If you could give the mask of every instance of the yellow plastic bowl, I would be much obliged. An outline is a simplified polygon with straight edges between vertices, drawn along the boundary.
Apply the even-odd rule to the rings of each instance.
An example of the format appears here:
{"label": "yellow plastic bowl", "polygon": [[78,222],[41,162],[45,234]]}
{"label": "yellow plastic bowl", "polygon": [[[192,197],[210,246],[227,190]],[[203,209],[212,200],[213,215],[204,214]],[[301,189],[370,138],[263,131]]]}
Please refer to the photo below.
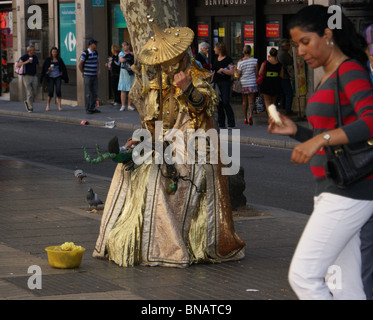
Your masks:
{"label": "yellow plastic bowl", "polygon": [[85,247],[80,250],[64,251],[60,249],[56,249],[61,247],[59,246],[50,246],[45,248],[47,252],[48,257],[48,261],[51,266],[57,268],[76,268],[80,266],[82,260],[83,252],[85,251]]}

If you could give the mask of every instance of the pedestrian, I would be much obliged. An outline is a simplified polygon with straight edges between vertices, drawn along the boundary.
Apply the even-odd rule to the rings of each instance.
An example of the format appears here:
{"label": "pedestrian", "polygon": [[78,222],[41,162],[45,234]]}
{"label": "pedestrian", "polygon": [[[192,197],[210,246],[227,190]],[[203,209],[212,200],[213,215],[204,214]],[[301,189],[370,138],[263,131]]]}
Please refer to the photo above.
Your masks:
{"label": "pedestrian", "polygon": [[118,89],[119,80],[120,74],[121,64],[119,60],[119,54],[121,50],[119,46],[120,45],[114,44],[111,47],[111,57],[108,58],[108,63],[106,63],[106,68],[107,66],[110,72],[111,85],[114,96],[114,98],[113,105],[116,106],[121,104],[121,95],[119,90]]}
{"label": "pedestrian", "polygon": [[[258,74],[258,60],[250,55],[252,50],[250,45],[245,45],[243,51],[244,56],[238,63],[237,68],[237,72],[241,82],[242,90],[242,102],[244,117],[244,124],[248,124],[253,125],[253,113],[255,105],[255,95],[258,91],[258,87],[256,81]],[[247,116],[248,110],[249,108],[249,119]]]}
{"label": "pedestrian", "polygon": [[268,113],[268,107],[272,104],[276,104],[277,98],[281,95],[282,89],[281,79],[283,78],[283,72],[284,74],[283,68],[281,64],[277,59],[278,51],[276,48],[271,48],[269,54],[269,58],[264,62],[262,64],[260,68],[259,73],[265,72],[265,77],[262,84],[260,88],[261,93],[262,93],[264,98],[265,106]]}
{"label": "pedestrian", "polygon": [[100,63],[99,56],[97,51],[97,47],[98,41],[94,39],[90,39],[88,43],[88,48],[81,54],[79,62],[78,67],[84,79],[85,106],[86,113],[89,114],[98,113],[100,112],[96,107],[98,87],[98,82],[100,75]]}
{"label": "pedestrian", "polygon": [[281,81],[282,93],[284,97],[285,103],[285,114],[289,116],[293,116],[297,114],[292,111],[293,96],[294,94],[292,84],[293,79],[294,81],[294,70],[293,57],[289,54],[290,46],[290,39],[284,39],[280,41],[280,47],[278,51],[277,59],[281,64],[283,68],[283,77]]}
{"label": "pedestrian", "polygon": [[129,96],[129,92],[131,88],[134,81],[134,75],[133,71],[131,71],[130,67],[134,62],[134,56],[130,49],[130,45],[126,40],[122,44],[122,50],[119,54],[119,59],[121,63],[120,77],[119,80],[118,89],[121,93],[121,101],[122,107],[121,105],[120,111],[126,111],[126,102],[128,99],[128,110],[133,111],[136,109],[132,106],[132,102]]}
{"label": "pedestrian", "polygon": [[23,76],[23,82],[26,92],[26,100],[24,100],[25,107],[28,112],[33,112],[33,103],[37,94],[38,80],[36,75],[37,71],[37,66],[39,62],[38,58],[35,54],[35,45],[31,45],[27,47],[27,53],[21,57],[17,64],[18,69],[23,65],[25,69],[25,72]]}
{"label": "pedestrian", "polygon": [[50,55],[44,62],[41,73],[40,78],[40,83],[42,83],[45,76],[48,82],[48,97],[46,111],[50,111],[50,102],[54,95],[54,91],[56,90],[56,94],[58,107],[58,111],[62,111],[61,104],[61,96],[62,98],[61,90],[61,86],[62,78],[67,84],[69,81],[67,70],[65,64],[60,56],[59,51],[57,47],[52,47],[50,51]]}
{"label": "pedestrian", "polygon": [[[373,138],[373,92],[366,67],[367,57],[360,44],[353,24],[342,14],[343,29],[327,27],[331,17],[326,6],[312,5],[299,11],[289,23],[290,34],[298,49],[298,54],[314,69],[322,67],[325,73],[313,96],[308,100],[307,111],[308,120],[313,130],[296,124],[288,117],[280,115],[283,125],[278,127],[271,119],[268,132],[292,136],[303,143],[294,148],[291,159],[294,164],[302,164],[310,162],[312,172],[316,180],[316,189],[314,201],[314,210],[300,239],[292,260],[289,272],[289,283],[300,299],[366,299],[362,280],[361,249],[360,230],[373,214],[373,175],[344,189],[340,189],[327,177],[325,168],[327,159],[324,147],[362,142]],[[324,279],[331,265],[337,266],[342,274],[342,282],[338,289],[328,287]],[[340,89],[339,91],[344,125],[336,129],[335,96],[336,72],[338,72]]]}
{"label": "pedestrian", "polygon": [[227,116],[228,128],[235,128],[235,115],[230,103],[231,89],[231,78],[234,74],[234,64],[232,59],[228,56],[226,47],[224,43],[217,43],[214,49],[215,55],[216,55],[212,66],[213,74],[213,82],[218,86],[220,93],[220,100],[218,106],[218,124],[221,129],[227,127],[225,121]]}
{"label": "pedestrian", "polygon": [[203,68],[207,70],[211,70],[211,66],[208,62],[208,55],[210,47],[210,45],[206,42],[202,42],[199,46],[200,49],[197,55],[196,56],[195,60],[200,62]]}

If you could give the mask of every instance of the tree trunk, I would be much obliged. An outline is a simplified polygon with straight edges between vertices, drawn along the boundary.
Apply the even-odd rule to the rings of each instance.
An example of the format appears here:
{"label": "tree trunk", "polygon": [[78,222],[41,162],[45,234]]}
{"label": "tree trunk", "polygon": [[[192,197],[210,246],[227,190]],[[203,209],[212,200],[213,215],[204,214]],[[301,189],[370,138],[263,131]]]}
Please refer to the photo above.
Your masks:
{"label": "tree trunk", "polygon": [[[142,89],[141,65],[137,58],[142,48],[153,34],[153,31],[150,24],[147,20],[147,16],[150,15],[159,26],[163,28],[179,26],[180,20],[179,12],[177,4],[175,0],[121,0],[120,3],[121,9],[125,18],[130,36],[130,41],[135,57],[135,62],[133,68],[135,72],[135,80],[130,92],[130,96],[139,113],[140,119],[142,121],[145,115],[144,98],[141,93]],[[151,81],[155,76],[155,72],[154,67],[148,68],[148,76]]]}

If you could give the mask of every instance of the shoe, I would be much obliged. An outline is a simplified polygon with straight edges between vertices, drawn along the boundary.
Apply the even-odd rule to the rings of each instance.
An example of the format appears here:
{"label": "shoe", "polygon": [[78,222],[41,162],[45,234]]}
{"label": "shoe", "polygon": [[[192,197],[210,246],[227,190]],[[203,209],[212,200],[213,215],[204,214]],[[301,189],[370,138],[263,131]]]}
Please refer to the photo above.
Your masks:
{"label": "shoe", "polygon": [[128,109],[129,111],[133,111],[136,109],[130,105],[129,107],[128,105]]}
{"label": "shoe", "polygon": [[120,104],[116,102],[113,102],[112,105],[114,106],[118,106]]}
{"label": "shoe", "polygon": [[101,113],[101,111],[97,109],[95,109],[91,112],[96,113]]}
{"label": "shoe", "polygon": [[86,114],[93,114],[95,112],[88,110],[87,109]]}
{"label": "shoe", "polygon": [[125,111],[126,107],[124,106],[123,105],[120,109],[120,111]]}
{"label": "shoe", "polygon": [[24,104],[26,108],[26,109],[29,113],[33,112],[33,108],[29,106],[28,102],[26,101],[28,100],[24,100]]}
{"label": "shoe", "polygon": [[251,116],[249,119],[249,125],[253,125],[253,120]]}
{"label": "shoe", "polygon": [[246,120],[244,120],[244,124],[248,124],[250,123]]}

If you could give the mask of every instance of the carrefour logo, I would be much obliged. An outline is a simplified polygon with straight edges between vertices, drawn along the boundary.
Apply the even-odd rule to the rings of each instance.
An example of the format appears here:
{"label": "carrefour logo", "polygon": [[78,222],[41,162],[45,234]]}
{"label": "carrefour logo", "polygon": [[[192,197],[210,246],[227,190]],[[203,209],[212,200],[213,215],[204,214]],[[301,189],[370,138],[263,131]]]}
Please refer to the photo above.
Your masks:
{"label": "carrefour logo", "polygon": [[72,32],[68,32],[66,35],[64,42],[65,45],[67,50],[70,52],[73,52],[76,46],[76,38],[74,33]]}

